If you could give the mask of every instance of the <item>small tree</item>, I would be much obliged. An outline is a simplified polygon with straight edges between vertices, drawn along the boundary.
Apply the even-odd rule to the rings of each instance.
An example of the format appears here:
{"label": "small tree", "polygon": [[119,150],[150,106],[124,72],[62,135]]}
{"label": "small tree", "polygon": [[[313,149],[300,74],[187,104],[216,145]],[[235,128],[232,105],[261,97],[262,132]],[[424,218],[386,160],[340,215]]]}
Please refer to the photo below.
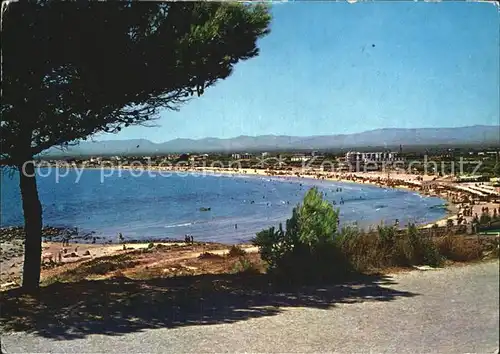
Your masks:
{"label": "small tree", "polygon": [[269,32],[270,14],[265,6],[239,3],[205,2],[66,2],[41,0],[10,3],[2,8],[2,91],[0,137],[0,159],[2,164],[16,167],[20,173],[20,184],[26,233],[23,286],[27,291],[39,287],[40,271],[42,211],[37,191],[33,157],[53,146],[65,146],[100,132],[117,132],[130,125],[144,123],[156,117],[161,109],[177,109],[193,95],[202,95],[206,88],[229,76],[238,61],[255,57],[258,53],[256,40]]}
{"label": "small tree", "polygon": [[262,259],[268,263],[268,269],[273,273],[285,277],[290,280],[322,279],[340,273],[345,273],[347,263],[339,251],[335,239],[338,222],[338,213],[328,201],[323,200],[322,195],[316,188],[312,188],[306,194],[302,203],[293,209],[292,217],[287,220],[285,231],[281,225],[278,229],[272,228],[259,232],[253,240],[253,244],[259,247]]}
{"label": "small tree", "polygon": [[300,226],[299,238],[300,242],[307,245],[312,248],[316,248],[326,244],[331,244],[334,240],[334,236],[337,230],[338,220],[338,213],[328,201],[324,200],[322,195],[317,188],[311,188],[306,194],[302,204],[299,209],[299,217],[298,221]]}

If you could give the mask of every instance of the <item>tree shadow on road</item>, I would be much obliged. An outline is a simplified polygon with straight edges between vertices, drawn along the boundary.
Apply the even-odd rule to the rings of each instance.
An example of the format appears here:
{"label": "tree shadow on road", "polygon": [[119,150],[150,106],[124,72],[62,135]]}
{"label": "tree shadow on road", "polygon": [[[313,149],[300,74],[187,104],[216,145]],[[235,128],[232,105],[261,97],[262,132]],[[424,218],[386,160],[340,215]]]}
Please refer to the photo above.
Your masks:
{"label": "tree shadow on road", "polygon": [[266,275],[206,275],[188,276],[147,280],[134,280],[122,278],[71,283],[57,283],[42,288],[36,297],[21,294],[19,288],[1,293],[0,298],[2,325],[4,331],[24,331],[55,339],[77,339],[92,334],[119,335],[154,328],[171,328],[190,325],[204,325],[235,322],[253,318],[276,315],[288,307],[308,307],[322,309],[332,308],[337,304],[353,303],[367,301],[391,301],[401,297],[410,297],[416,294],[387,287],[394,284],[388,276],[365,276],[354,281],[333,285],[298,287],[272,285]]}

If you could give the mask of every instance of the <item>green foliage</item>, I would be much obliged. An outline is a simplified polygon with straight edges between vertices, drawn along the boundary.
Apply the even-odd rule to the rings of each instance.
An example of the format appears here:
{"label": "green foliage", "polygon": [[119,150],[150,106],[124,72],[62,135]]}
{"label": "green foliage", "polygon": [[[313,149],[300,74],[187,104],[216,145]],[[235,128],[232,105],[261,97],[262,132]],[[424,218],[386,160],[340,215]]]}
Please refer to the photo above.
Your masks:
{"label": "green foliage", "polygon": [[432,266],[438,266],[442,264],[442,258],[437,247],[431,238],[422,236],[415,224],[410,224],[407,229],[401,244],[404,250],[404,254],[408,265],[415,265],[424,264]]}
{"label": "green foliage", "polygon": [[320,247],[325,245],[333,243],[334,237],[337,230],[338,213],[328,201],[324,200],[321,193],[315,188],[311,188],[306,194],[302,204],[299,209],[298,218],[299,216],[298,222],[300,226],[299,233],[299,241],[303,244],[307,245],[312,248]]}
{"label": "green foliage", "polygon": [[155,117],[160,109],[176,109],[192,95],[204,93],[205,89],[230,75],[236,62],[258,56],[257,39],[269,33],[270,14],[267,7],[261,4],[253,4],[214,2],[82,2],[30,1],[9,4],[2,15],[2,100],[1,104],[2,122],[0,138],[1,158],[15,165],[52,146],[74,141],[102,131],[115,132],[132,124],[139,124]]}
{"label": "green foliage", "polygon": [[306,194],[303,203],[294,208],[292,216],[287,222],[285,230],[281,225],[278,229],[272,228],[259,232],[252,243],[260,248],[261,258],[268,263],[270,272],[290,280],[322,280],[343,277],[354,271],[362,271],[397,266],[408,266],[422,264],[437,266],[441,264],[443,258],[433,240],[422,235],[414,224],[410,224],[404,232],[393,226],[379,225],[376,229],[365,232],[354,226],[347,226],[337,231],[338,212],[328,202],[324,201],[321,194],[314,187]]}
{"label": "green foliage", "polygon": [[382,224],[377,226],[377,231],[379,239],[381,243],[384,247],[393,247],[395,242],[396,235],[396,231],[397,231],[395,226],[387,226]]}
{"label": "green foliage", "polygon": [[278,229],[274,227],[260,231],[252,241],[254,245],[259,247],[261,257],[268,265],[268,269],[272,272],[278,270],[282,264],[284,259],[293,251],[295,246],[299,245],[298,228],[298,213],[297,208],[294,208],[292,212],[292,217],[286,221],[286,226],[284,230],[281,222]]}
{"label": "green foliage", "polygon": [[[0,138],[0,163],[21,169],[23,164],[41,152],[54,146],[67,146],[101,132],[115,133],[130,125],[142,124],[157,117],[162,109],[176,110],[195,94],[202,95],[206,88],[229,76],[237,62],[258,56],[257,40],[269,32],[270,15],[267,7],[261,4],[249,4],[230,2],[67,2],[40,0],[36,1],[10,2],[2,10],[2,88]],[[27,238],[23,276],[23,287],[36,289],[39,285],[42,213],[34,177],[20,178]],[[29,163],[27,172],[32,175],[33,165]]]}
{"label": "green foliage", "polygon": [[297,205],[293,210],[291,218],[287,220],[285,229],[280,225],[278,229],[272,228],[258,232],[252,243],[260,248],[261,258],[268,263],[268,271],[289,281],[310,281],[323,280],[343,275],[349,272],[349,266],[340,252],[335,238],[338,224],[338,211],[334,209],[332,205],[323,199],[322,195],[316,188],[312,188],[306,194],[302,204]]}
{"label": "green foliage", "polygon": [[257,267],[248,259],[244,257],[240,257],[236,263],[234,265],[232,271],[233,274],[256,274],[260,273]]}

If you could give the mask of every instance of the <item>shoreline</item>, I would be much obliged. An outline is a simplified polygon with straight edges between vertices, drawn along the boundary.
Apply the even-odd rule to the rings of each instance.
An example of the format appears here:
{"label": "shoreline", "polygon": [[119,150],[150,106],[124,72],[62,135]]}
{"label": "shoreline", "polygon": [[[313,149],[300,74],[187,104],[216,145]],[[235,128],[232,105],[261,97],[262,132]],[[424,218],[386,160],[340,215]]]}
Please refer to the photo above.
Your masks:
{"label": "shoreline", "polygon": [[297,180],[303,179],[358,184],[390,189],[397,189],[417,193],[422,196],[440,198],[446,205],[446,213],[443,217],[417,226],[421,228],[429,228],[436,224],[440,227],[445,226],[450,218],[454,223],[462,216],[461,207],[470,207],[473,211],[472,215],[464,217],[465,223],[471,223],[473,213],[480,214],[481,205],[486,205],[489,209],[500,208],[500,203],[488,202],[470,202],[475,199],[464,191],[458,191],[453,188],[446,176],[440,178],[436,176],[401,173],[397,171],[392,171],[388,173],[376,172],[354,172],[342,173],[316,170],[311,168],[306,170],[299,168],[295,168],[291,170],[277,170],[246,168],[194,167],[172,167],[168,168],[152,166],[146,169],[133,168],[129,166],[123,166],[118,169],[127,170],[136,170],[173,173],[204,174],[219,176],[225,175],[252,176],[266,177],[284,181]]}
{"label": "shoreline", "polygon": [[[440,191],[425,186],[433,183],[446,182],[446,178],[438,179],[434,176],[425,176],[402,173],[396,171],[388,173],[374,172],[362,172],[340,173],[311,169],[305,170],[298,168],[287,170],[277,170],[246,168],[194,167],[190,166],[182,167],[171,167],[149,166],[149,168],[138,168],[131,166],[121,166],[119,167],[76,167],[81,170],[85,169],[92,170],[104,170],[154,172],[169,174],[209,175],[217,177],[228,176],[232,177],[239,176],[248,176],[272,178],[277,181],[299,182],[303,179],[313,181],[323,181],[356,184],[361,186],[366,185],[388,189],[397,189],[418,194],[422,196],[439,198],[446,204],[446,212],[444,216],[435,220],[418,225],[419,228],[428,228],[436,224],[440,226],[446,226],[447,221],[451,219],[455,222],[460,216],[460,206],[464,204],[464,197],[468,194],[462,191],[458,192],[448,185]],[[144,240],[134,240],[145,242],[159,242],[163,241],[174,242],[176,240],[151,238]],[[494,207],[500,207],[499,203],[493,204]],[[103,239],[98,243],[107,243]],[[49,168],[57,168],[56,165]]]}
{"label": "shoreline", "polygon": [[[130,166],[123,166],[119,168],[104,168],[114,170],[124,170],[129,171],[134,170],[183,174],[205,174],[215,176],[244,176],[267,177],[282,181],[293,181],[298,182],[302,179],[317,181],[326,181],[362,185],[366,185],[388,189],[396,189],[409,192],[414,192],[424,196],[440,198],[446,203],[446,215],[431,222],[419,225],[419,227],[427,227],[431,226],[435,223],[444,223],[458,211],[458,206],[446,197],[438,193],[429,193],[421,190],[422,184],[415,181],[423,176],[403,174],[401,176],[409,177],[410,175],[411,180],[400,179],[393,177],[389,182],[380,176],[380,173],[367,172],[339,173],[320,171],[312,169],[307,170],[305,174],[303,170],[297,168],[290,171],[279,171],[247,168],[237,169],[213,167],[185,167],[181,168],[177,167],[170,168],[153,166],[147,169],[133,168]],[[97,167],[83,167],[86,169],[101,169]],[[412,186],[404,185],[410,183],[416,183]],[[429,181],[433,176],[427,176]],[[375,182],[373,178],[379,178]],[[400,176],[400,174],[395,174],[395,176]]]}

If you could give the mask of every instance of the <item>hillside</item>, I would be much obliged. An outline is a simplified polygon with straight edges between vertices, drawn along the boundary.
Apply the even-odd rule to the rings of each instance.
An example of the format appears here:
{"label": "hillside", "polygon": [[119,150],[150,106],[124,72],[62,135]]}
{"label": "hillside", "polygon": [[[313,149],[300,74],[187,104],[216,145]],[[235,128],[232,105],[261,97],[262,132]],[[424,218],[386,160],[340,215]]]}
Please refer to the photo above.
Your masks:
{"label": "hillside", "polygon": [[176,139],[161,143],[154,143],[145,139],[121,140],[112,140],[93,142],[83,142],[64,151],[52,147],[43,154],[47,156],[74,155],[124,155],[128,154],[137,155],[172,153],[196,152],[270,151],[277,150],[345,149],[375,146],[398,146],[402,144],[408,146],[437,145],[477,145],[481,144],[500,145],[500,126],[491,126],[478,125],[469,127],[447,128],[432,128],[404,129],[392,128],[372,130],[353,134],[324,135],[320,136],[292,136],[278,135],[242,136],[226,139],[213,138],[195,139]]}

